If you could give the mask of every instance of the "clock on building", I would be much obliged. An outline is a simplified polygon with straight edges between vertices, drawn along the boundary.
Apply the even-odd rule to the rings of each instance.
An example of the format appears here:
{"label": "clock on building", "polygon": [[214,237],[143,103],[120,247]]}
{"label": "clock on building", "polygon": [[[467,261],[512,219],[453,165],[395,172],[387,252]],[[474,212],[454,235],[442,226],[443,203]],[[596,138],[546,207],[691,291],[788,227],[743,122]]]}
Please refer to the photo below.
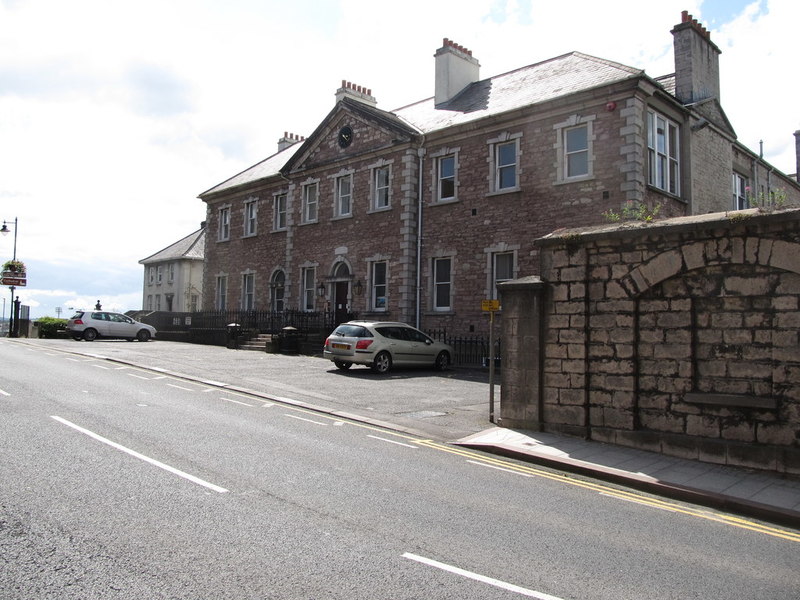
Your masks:
{"label": "clock on building", "polygon": [[345,148],[349,146],[352,142],[353,134],[352,130],[350,126],[345,126],[340,129],[338,136],[338,143],[340,147]]}

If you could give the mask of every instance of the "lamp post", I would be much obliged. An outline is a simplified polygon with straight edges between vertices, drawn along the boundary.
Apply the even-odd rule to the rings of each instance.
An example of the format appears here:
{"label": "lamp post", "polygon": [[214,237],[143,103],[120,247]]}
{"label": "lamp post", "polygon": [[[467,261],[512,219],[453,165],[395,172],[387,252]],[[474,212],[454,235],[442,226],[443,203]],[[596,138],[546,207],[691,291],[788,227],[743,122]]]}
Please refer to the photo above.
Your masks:
{"label": "lamp post", "polygon": [[[10,285],[11,297],[11,307],[8,337],[16,337],[16,328],[15,326],[18,320],[18,310],[14,309],[19,305],[14,303],[14,299],[15,285]],[[18,219],[15,217],[13,225],[14,231],[14,239],[12,260],[16,261],[17,236],[18,228]],[[5,237],[10,231],[7,223],[4,219],[0,232]]]}

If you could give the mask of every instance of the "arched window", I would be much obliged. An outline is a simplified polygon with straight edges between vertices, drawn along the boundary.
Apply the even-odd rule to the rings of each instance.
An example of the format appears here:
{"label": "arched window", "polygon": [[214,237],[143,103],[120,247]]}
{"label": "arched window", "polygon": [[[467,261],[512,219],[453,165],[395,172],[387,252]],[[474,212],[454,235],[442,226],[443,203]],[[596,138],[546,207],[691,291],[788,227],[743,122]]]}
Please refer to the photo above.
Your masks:
{"label": "arched window", "polygon": [[336,267],[334,273],[334,278],[339,279],[341,278],[346,279],[350,277],[350,270],[348,266],[345,262],[340,262]]}

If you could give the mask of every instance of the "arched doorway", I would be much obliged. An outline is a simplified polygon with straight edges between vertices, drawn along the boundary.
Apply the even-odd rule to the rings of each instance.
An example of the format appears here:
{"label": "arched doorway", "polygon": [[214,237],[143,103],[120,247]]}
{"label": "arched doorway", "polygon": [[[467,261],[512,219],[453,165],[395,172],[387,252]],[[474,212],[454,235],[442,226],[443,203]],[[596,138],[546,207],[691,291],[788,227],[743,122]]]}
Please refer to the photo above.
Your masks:
{"label": "arched doorway", "polygon": [[344,322],[348,320],[350,312],[350,307],[349,303],[351,274],[349,267],[346,262],[341,262],[335,267],[332,279],[334,307],[334,316],[336,324]]}
{"label": "arched doorway", "polygon": [[274,312],[283,312],[285,307],[284,301],[285,291],[285,274],[283,270],[277,270],[272,275],[270,283],[270,309]]}

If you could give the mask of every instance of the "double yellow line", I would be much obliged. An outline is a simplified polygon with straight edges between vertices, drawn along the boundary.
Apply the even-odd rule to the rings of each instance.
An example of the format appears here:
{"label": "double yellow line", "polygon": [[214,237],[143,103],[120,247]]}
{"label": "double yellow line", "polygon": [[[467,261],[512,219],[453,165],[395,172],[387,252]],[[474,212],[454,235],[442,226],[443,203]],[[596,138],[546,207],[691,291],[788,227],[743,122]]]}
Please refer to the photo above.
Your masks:
{"label": "double yellow line", "polygon": [[409,438],[415,443],[421,446],[460,456],[470,460],[524,475],[547,479],[597,492],[604,495],[675,513],[696,517],[794,542],[800,543],[800,533],[735,516],[680,504],[675,502],[646,496],[611,487],[607,485],[556,474],[532,466],[520,464],[471,451],[464,448],[451,446],[428,440]]}

